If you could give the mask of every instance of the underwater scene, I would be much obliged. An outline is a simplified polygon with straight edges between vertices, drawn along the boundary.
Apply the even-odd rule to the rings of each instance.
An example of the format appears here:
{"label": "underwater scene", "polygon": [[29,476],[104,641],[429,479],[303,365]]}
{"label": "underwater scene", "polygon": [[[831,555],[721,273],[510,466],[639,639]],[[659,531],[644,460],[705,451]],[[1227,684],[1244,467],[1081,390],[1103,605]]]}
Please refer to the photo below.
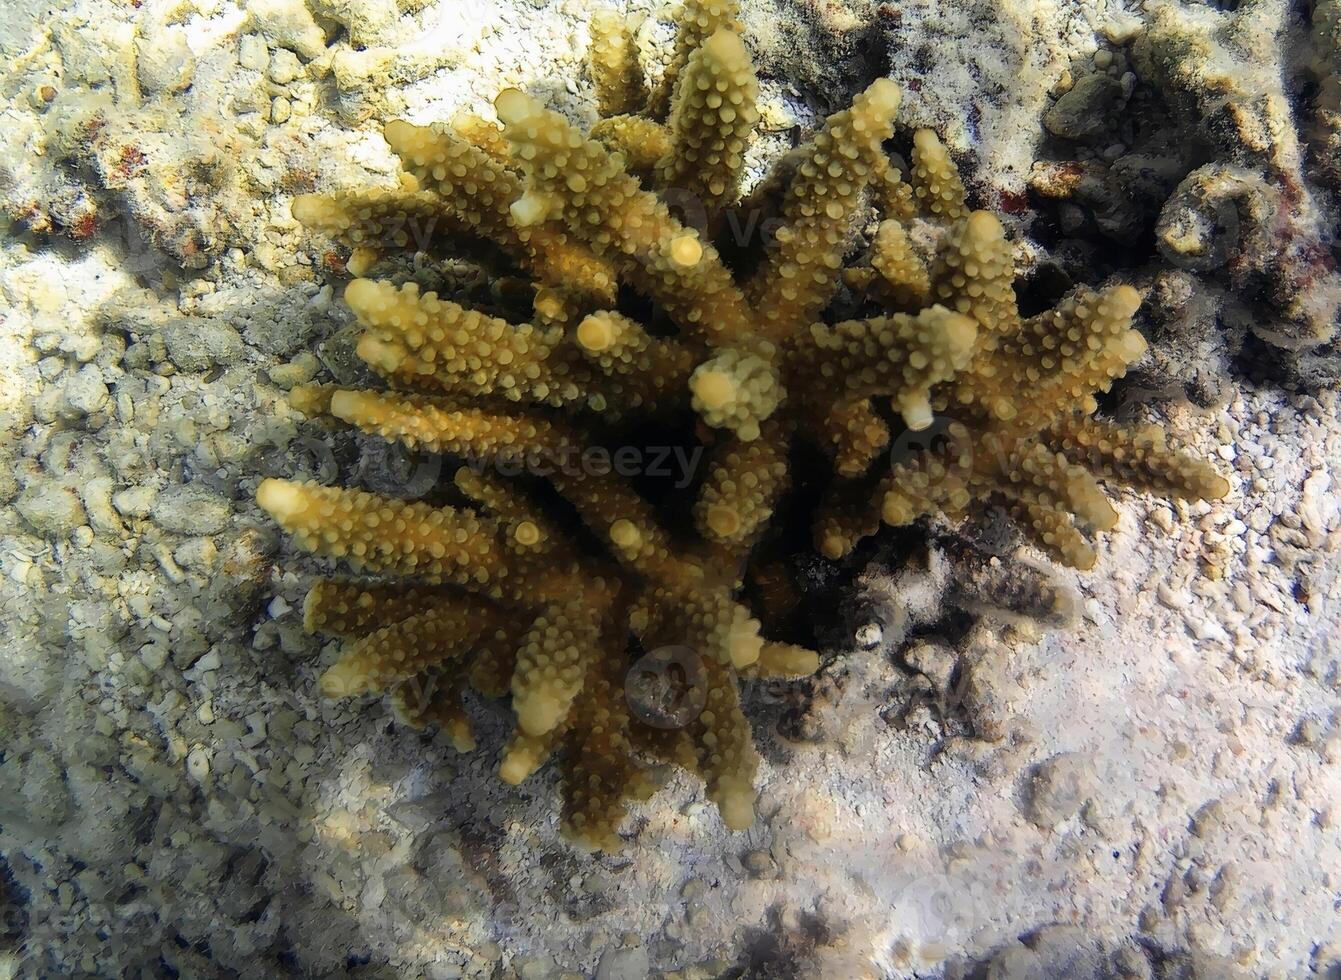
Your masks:
{"label": "underwater scene", "polygon": [[1341,975],[1341,0],[4,0],[0,20],[0,978],[308,978],[540,980],[1252,980]]}

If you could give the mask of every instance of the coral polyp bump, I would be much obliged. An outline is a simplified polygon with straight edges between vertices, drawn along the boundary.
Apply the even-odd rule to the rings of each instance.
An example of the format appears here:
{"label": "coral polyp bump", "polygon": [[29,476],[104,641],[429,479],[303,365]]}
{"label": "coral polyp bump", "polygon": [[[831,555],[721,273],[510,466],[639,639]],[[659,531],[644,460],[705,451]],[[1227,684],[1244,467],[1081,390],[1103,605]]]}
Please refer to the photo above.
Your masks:
{"label": "coral polyp bump", "polygon": [[[510,698],[515,725],[498,770],[512,784],[559,757],[565,833],[583,846],[613,848],[628,804],[653,792],[646,763],[672,763],[699,774],[730,829],[752,824],[757,756],[737,692],[740,677],[803,675],[817,668],[817,654],[777,640],[741,597],[752,559],[794,483],[798,445],[818,447],[832,463],[812,521],[815,548],[837,559],[879,528],[936,516],[954,519],[997,501],[1033,541],[1063,563],[1087,569],[1096,561],[1090,534],[1118,521],[1100,480],[1191,498],[1221,497],[1229,485],[1205,464],[1171,449],[1158,428],[1129,428],[1095,418],[1100,397],[1146,348],[1130,321],[1139,301],[1133,288],[1080,289],[1043,314],[1023,318],[1015,301],[1012,248],[994,215],[970,209],[955,165],[933,131],[915,133],[907,178],[887,155],[901,93],[893,81],[878,79],[743,195],[744,152],[759,123],[756,76],[731,3],[691,0],[681,13],[673,56],[657,86],[646,81],[627,26],[608,15],[592,23],[591,72],[603,118],[587,133],[518,89],[497,96],[495,123],[474,115],[427,127],[396,120],[383,133],[405,169],[399,189],[299,197],[293,213],[305,226],[351,247],[350,269],[366,273],[392,251],[473,257],[500,283],[525,282],[529,321],[491,315],[409,282],[355,279],[344,296],[364,331],[356,352],[386,383],[379,391],[318,384],[293,392],[297,410],[470,464],[455,471],[456,502],[399,500],[371,493],[270,479],[260,484],[258,501],[307,550],[341,559],[356,577],[319,581],[305,603],[308,629],[348,639],[320,686],[332,698],[388,691],[402,722],[440,725],[462,751],[475,745],[461,692]],[[563,465],[594,446],[615,447],[635,427],[675,427],[684,417],[704,463],[685,508],[608,467]],[[624,676],[639,651],[688,646],[701,661],[702,709],[679,728],[658,727],[629,706]],[[892,439],[933,429],[926,447],[889,460]],[[700,220],[687,225],[671,210],[689,197]],[[732,231],[760,226],[772,232],[745,243]],[[505,473],[543,474],[547,488]]]}

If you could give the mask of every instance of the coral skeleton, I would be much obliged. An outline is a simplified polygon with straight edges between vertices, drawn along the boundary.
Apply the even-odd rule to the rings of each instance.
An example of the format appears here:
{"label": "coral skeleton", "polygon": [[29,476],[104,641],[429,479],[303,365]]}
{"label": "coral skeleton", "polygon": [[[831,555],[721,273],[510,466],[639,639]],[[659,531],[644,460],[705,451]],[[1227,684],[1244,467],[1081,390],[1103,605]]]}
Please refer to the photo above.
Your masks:
{"label": "coral skeleton", "polygon": [[[363,330],[356,352],[387,384],[383,391],[315,384],[292,393],[297,410],[459,461],[454,500],[402,500],[307,482],[263,481],[257,500],[306,550],[342,560],[360,579],[319,581],[306,602],[306,627],[347,641],[320,687],[331,698],[388,692],[403,723],[440,726],[461,750],[475,745],[461,693],[510,698],[516,726],[501,756],[500,777],[516,784],[553,756],[560,759],[563,831],[585,847],[613,849],[628,806],[654,790],[645,763],[670,763],[697,773],[730,829],[752,825],[757,756],[738,695],[738,678],[812,674],[818,655],[774,639],[743,597],[755,552],[788,488],[814,478],[793,470],[796,445],[818,446],[833,463],[813,529],[817,548],[837,559],[881,526],[964,515],[989,498],[1006,506],[1037,545],[1080,569],[1096,561],[1089,532],[1110,530],[1119,519],[1099,480],[1190,498],[1221,497],[1229,485],[1207,466],[1170,448],[1157,428],[1125,428],[1096,419],[1097,399],[1144,353],[1144,340],[1129,326],[1139,300],[1131,287],[1079,291],[1045,314],[1022,318],[1014,299],[1012,248],[994,215],[971,210],[953,160],[931,130],[915,133],[907,178],[886,153],[901,95],[893,81],[878,79],[745,194],[743,153],[759,121],[755,72],[728,0],[687,0],[671,62],[655,83],[642,73],[628,28],[608,15],[593,21],[590,63],[602,120],[588,133],[515,88],[496,97],[496,124],[475,115],[428,127],[395,120],[383,132],[405,169],[399,189],[298,197],[292,210],[302,224],[353,249],[348,267],[363,274],[397,251],[443,258],[465,254],[485,265],[497,286],[524,278],[530,317],[495,316],[411,283],[357,277],[344,293]],[[566,465],[594,447],[620,447],[634,425],[686,428],[704,460],[683,512],[609,467]],[[688,646],[701,667],[690,680],[703,706],[679,727],[658,727],[625,691],[625,674],[641,652]],[[764,214],[772,231],[744,244],[731,234]]]}

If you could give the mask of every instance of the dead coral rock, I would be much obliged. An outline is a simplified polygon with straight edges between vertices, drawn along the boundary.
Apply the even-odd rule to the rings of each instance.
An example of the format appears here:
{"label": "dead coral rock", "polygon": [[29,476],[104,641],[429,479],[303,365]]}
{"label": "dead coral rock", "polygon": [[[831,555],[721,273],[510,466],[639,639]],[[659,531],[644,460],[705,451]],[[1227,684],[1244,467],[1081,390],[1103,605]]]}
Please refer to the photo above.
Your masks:
{"label": "dead coral rock", "polygon": [[1313,11],[1312,58],[1308,68],[1318,87],[1315,102],[1316,108],[1311,135],[1312,139],[1310,164],[1319,179],[1334,190],[1341,190],[1341,3],[1336,0],[1319,0]]}
{"label": "dead coral rock", "polygon": [[[881,6],[880,24],[887,46],[891,77],[909,89],[904,117],[910,125],[936,128],[954,153],[972,161],[971,182],[1007,200],[1020,196],[1043,135],[1038,122],[1049,107],[1055,82],[1067,68],[1074,39],[1094,36],[1082,5],[1057,4],[1034,10],[1028,19],[1019,19],[1010,3],[988,0],[949,4],[933,0],[913,0]],[[934,83],[924,83],[934,68]]]}
{"label": "dead coral rock", "polygon": [[77,494],[71,488],[49,484],[40,484],[29,487],[18,498],[15,504],[16,510],[31,527],[39,533],[51,537],[64,537],[85,521],[84,511]]}
{"label": "dead coral rock", "polygon": [[186,38],[185,31],[180,27],[171,26],[155,32],[150,36],[136,39],[136,70],[141,89],[147,95],[182,91],[190,85],[195,68],[195,59]]}
{"label": "dead coral rock", "polygon": [[1054,135],[1071,140],[1083,140],[1099,135],[1112,125],[1113,114],[1121,110],[1125,95],[1122,85],[1109,74],[1094,73],[1082,77],[1050,107],[1043,117],[1044,126]]}
{"label": "dead coral rock", "polygon": [[[1084,208],[1098,233],[1115,241],[1134,243],[1143,235],[1147,221],[1145,213],[1116,177],[1113,169],[1098,160],[1060,162],[1040,161],[1035,163],[1029,177],[1029,188],[1046,198],[1068,201]],[[1074,234],[1082,230],[1080,226],[1067,228],[1068,233]]]}
{"label": "dead coral rock", "polygon": [[1073,620],[1078,602],[1073,590],[1058,581],[1055,574],[1023,559],[1000,559],[971,548],[959,547],[957,551],[951,601],[955,607],[983,616],[998,623],[1014,625],[1028,623],[1047,629],[1061,628]]}
{"label": "dead coral rock", "polygon": [[326,39],[325,34],[315,20],[310,9],[302,0],[256,0],[249,6],[250,24],[275,45],[292,50],[309,61],[318,57],[326,50]]}
{"label": "dead coral rock", "polygon": [[204,487],[193,485],[178,485],[170,488],[159,494],[153,508],[153,519],[160,527],[175,533],[195,535],[218,533],[227,525],[231,510],[228,500],[219,494]]}
{"label": "dead coral rock", "polygon": [[1193,272],[1175,269],[1155,272],[1137,279],[1136,286],[1146,292],[1147,300],[1142,306],[1142,325],[1151,341],[1149,356],[1135,369],[1124,392],[1127,401],[1180,393],[1199,406],[1208,407],[1223,404],[1232,390],[1234,362],[1239,355],[1251,325],[1251,312],[1231,293]]}
{"label": "dead coral rock", "polygon": [[62,387],[61,396],[61,412],[65,417],[73,419],[84,419],[94,415],[106,406],[109,398],[109,390],[102,371],[95,364],[87,364],[67,378]]}
{"label": "dead coral rock", "polygon": [[974,659],[966,666],[960,692],[967,717],[978,737],[988,742],[997,742],[1009,736],[1018,712],[1018,704],[1025,696],[1025,690],[1014,672],[1012,652],[1006,643],[997,642],[982,646],[976,651]]}
{"label": "dead coral rock", "polygon": [[[1036,163],[1030,184],[1040,196],[1061,202],[1057,217],[1065,235],[1139,244],[1152,229],[1160,255],[1173,267],[1203,275],[1211,285],[1225,289],[1247,308],[1253,333],[1272,348],[1254,362],[1255,372],[1296,387],[1318,388],[1337,377],[1336,325],[1341,304],[1341,282],[1330,247],[1329,204],[1309,186],[1308,173],[1326,174],[1326,153],[1311,152],[1311,141],[1326,145],[1328,126],[1301,128],[1291,109],[1295,100],[1274,60],[1261,54],[1288,45],[1281,33],[1289,19],[1278,1],[1264,3],[1227,8],[1159,2],[1150,5],[1145,29],[1125,47],[1137,79],[1130,99],[1111,107],[1115,158],[1078,159]],[[1329,5],[1313,18],[1315,37],[1334,37]],[[1243,318],[1235,315],[1230,301],[1228,350],[1235,350]],[[1178,351],[1170,350],[1166,359],[1179,360]]]}
{"label": "dead coral rock", "polygon": [[240,359],[247,348],[235,328],[224,322],[197,317],[172,320],[160,329],[158,335],[162,342],[168,359],[181,370],[198,372],[207,370],[216,365],[228,366]]}
{"label": "dead coral rock", "polygon": [[[184,132],[180,120],[159,112],[148,111],[113,117],[93,148],[93,160],[105,189],[114,192],[142,235],[155,247],[186,268],[204,268],[226,245],[233,243],[233,222],[228,210],[229,188],[237,190],[236,160],[242,148],[226,135],[226,126],[205,116],[197,116]],[[151,264],[154,256],[143,254],[132,258]],[[128,239],[125,245],[134,250],[138,243]]]}
{"label": "dead coral rock", "polygon": [[927,677],[937,692],[944,693],[950,689],[955,671],[958,665],[958,655],[950,648],[942,644],[926,642],[916,644],[904,653],[904,658],[910,667]]}
{"label": "dead coral rock", "polygon": [[1224,164],[1210,164],[1187,175],[1166,204],[1156,227],[1157,244],[1167,259],[1179,267],[1201,272],[1223,268],[1233,286],[1246,289],[1260,282],[1267,290],[1279,317],[1255,327],[1257,334],[1277,346],[1292,349],[1315,347],[1336,338],[1338,310],[1341,306],[1341,277],[1320,245],[1309,243],[1308,232],[1300,223],[1314,221],[1289,203],[1279,188],[1255,172]]}
{"label": "dead coral rock", "polygon": [[649,967],[649,958],[646,949],[641,946],[624,948],[613,948],[606,950],[599,960],[595,974],[596,980],[640,980],[648,975]]}
{"label": "dead coral rock", "polygon": [[767,0],[747,5],[742,15],[745,30],[752,38],[760,63],[770,75],[788,79],[810,99],[818,100],[825,111],[831,111],[853,94],[854,80],[859,84],[870,77],[870,48],[879,43],[880,4],[875,0],[854,0],[838,5],[806,0],[796,3],[785,0]]}

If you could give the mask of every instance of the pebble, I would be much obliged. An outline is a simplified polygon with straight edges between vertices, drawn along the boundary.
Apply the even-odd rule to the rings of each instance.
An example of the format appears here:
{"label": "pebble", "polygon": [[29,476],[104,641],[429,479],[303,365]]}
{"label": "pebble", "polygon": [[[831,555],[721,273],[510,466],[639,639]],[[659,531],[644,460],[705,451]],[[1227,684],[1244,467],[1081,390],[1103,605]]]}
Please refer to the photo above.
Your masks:
{"label": "pebble", "polygon": [[1037,825],[1044,828],[1053,827],[1075,815],[1093,792],[1095,775],[1091,761],[1081,753],[1070,752],[1061,754],[1043,762],[1033,776],[1029,798],[1026,804],[1026,815]]}
{"label": "pebble", "polygon": [[242,37],[239,43],[239,62],[242,67],[252,70],[259,71],[265,70],[269,62],[269,52],[265,41],[259,34],[247,34]]}
{"label": "pebble", "polygon": [[66,536],[85,521],[83,508],[77,495],[69,488],[47,484],[41,484],[25,490],[19,497],[15,505],[19,513],[34,530],[49,536]]}
{"label": "pebble", "polygon": [[149,36],[139,38],[136,43],[136,70],[141,89],[147,94],[182,91],[191,85],[196,64],[183,27],[171,25],[152,31]]}
{"label": "pebble", "polygon": [[102,409],[109,399],[109,391],[101,371],[96,365],[89,364],[82,367],[65,382],[62,392],[61,404],[62,412],[68,417],[77,418],[90,416]]}
{"label": "pebble", "polygon": [[230,502],[220,495],[200,486],[188,485],[171,487],[158,496],[153,508],[153,518],[158,525],[166,530],[181,534],[198,535],[217,533],[227,525],[231,512]]}
{"label": "pebble", "polygon": [[193,664],[193,669],[201,673],[216,670],[221,666],[221,659],[219,654],[216,649],[212,649]]}
{"label": "pebble", "polygon": [[160,334],[168,357],[173,364],[182,370],[196,372],[205,371],[216,365],[227,366],[243,357],[245,347],[241,335],[231,326],[223,322],[204,318],[180,319],[165,327]]}
{"label": "pebble", "polygon": [[187,759],[187,771],[198,784],[203,784],[208,778],[210,771],[210,756],[208,750],[202,746],[196,745],[189,753]]}
{"label": "pebble", "polygon": [[149,643],[142,647],[139,652],[140,659],[150,670],[157,671],[161,669],[167,661],[169,651],[167,647],[158,643]]}
{"label": "pebble", "polygon": [[646,950],[640,946],[631,948],[607,948],[598,961],[594,980],[646,980],[649,974],[650,962]]}
{"label": "pebble", "polygon": [[1110,122],[1113,111],[1123,96],[1122,84],[1107,75],[1095,73],[1083,76],[1046,111],[1043,122],[1046,128],[1052,133],[1063,138],[1075,140],[1085,139],[1101,133]]}
{"label": "pebble", "polygon": [[298,58],[292,51],[285,49],[278,49],[270,59],[267,73],[269,78],[277,84],[285,85],[299,78],[303,73],[304,69]]}

